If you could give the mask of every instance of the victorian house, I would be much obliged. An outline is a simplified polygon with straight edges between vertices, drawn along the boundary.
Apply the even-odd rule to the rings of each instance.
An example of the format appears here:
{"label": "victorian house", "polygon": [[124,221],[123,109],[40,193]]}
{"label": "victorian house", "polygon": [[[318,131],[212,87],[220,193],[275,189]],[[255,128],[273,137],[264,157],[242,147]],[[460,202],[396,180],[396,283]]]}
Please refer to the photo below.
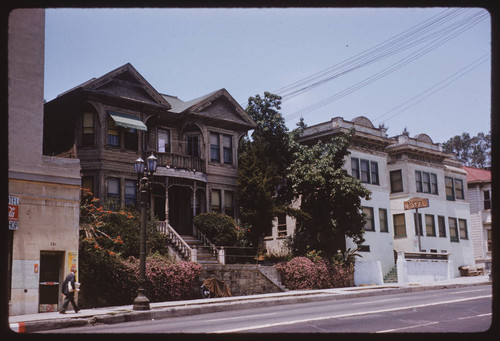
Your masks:
{"label": "victorian house", "polygon": [[135,205],[137,197],[137,176],[134,172],[134,161],[139,157],[145,159],[153,153],[158,159],[158,168],[155,174],[151,194],[151,205],[155,215],[162,221],[166,221],[180,235],[192,235],[192,217],[202,212],[221,212],[234,217],[238,217],[236,190],[237,168],[237,149],[240,138],[255,127],[255,123],[224,88],[189,101],[183,101],[174,96],[161,94],[148,83],[131,64],[128,63],[100,77],[92,79],[60,95],[45,105],[44,155],[62,155],[79,158],[81,163],[82,187],[90,190],[101,200],[112,199],[122,206]]}

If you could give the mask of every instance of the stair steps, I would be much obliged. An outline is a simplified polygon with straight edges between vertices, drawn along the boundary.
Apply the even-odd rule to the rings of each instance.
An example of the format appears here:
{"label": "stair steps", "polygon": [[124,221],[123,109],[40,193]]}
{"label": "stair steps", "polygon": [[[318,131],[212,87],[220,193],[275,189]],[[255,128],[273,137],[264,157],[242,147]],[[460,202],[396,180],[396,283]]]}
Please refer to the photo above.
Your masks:
{"label": "stair steps", "polygon": [[207,247],[203,246],[203,242],[194,237],[190,235],[181,235],[181,238],[192,248],[196,248],[197,252],[197,262],[201,264],[219,264],[219,263],[215,255],[212,254],[211,250]]}
{"label": "stair steps", "polygon": [[397,271],[397,266],[394,266],[384,277],[383,282],[386,283],[396,283],[398,282]]}

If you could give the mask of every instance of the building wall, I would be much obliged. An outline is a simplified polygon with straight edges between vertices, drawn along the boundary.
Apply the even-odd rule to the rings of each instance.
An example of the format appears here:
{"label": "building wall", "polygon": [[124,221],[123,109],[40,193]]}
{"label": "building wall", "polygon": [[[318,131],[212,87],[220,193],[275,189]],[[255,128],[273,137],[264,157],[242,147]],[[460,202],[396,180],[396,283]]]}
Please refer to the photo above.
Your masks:
{"label": "building wall", "polygon": [[[373,208],[375,231],[366,231],[364,235],[365,241],[362,245],[369,246],[369,251],[365,251],[357,252],[363,257],[358,259],[359,261],[372,262],[380,261],[382,272],[381,277],[389,272],[394,265],[393,242],[393,229],[390,200],[390,187],[387,163],[387,155],[383,153],[366,150],[359,150],[350,148],[351,152],[344,165],[347,172],[351,175],[351,159],[355,158],[368,160],[371,162],[377,162],[379,174],[379,184],[363,184],[366,188],[372,192],[370,200],[361,199],[361,206]],[[388,232],[381,232],[379,209],[383,209],[387,210],[387,216]],[[349,238],[346,243],[347,248],[355,249],[357,245],[353,243]]]}
{"label": "building wall", "polygon": [[473,245],[474,255],[475,261],[477,265],[484,266],[486,261],[491,261],[491,252],[488,251],[488,230],[491,229],[491,209],[487,210],[484,209],[484,191],[488,191],[492,192],[491,183],[477,183],[469,185],[467,190],[470,203],[471,221],[471,237]]}
{"label": "building wall", "polygon": [[9,17],[8,74],[9,78],[8,93],[9,106],[8,110],[9,120],[9,195],[19,197],[18,230],[12,231],[11,280],[11,293],[9,307],[11,316],[39,312],[39,277],[44,269],[40,266],[41,252],[60,252],[61,258],[59,281],[69,272],[72,260],[77,262],[78,242],[80,167],[79,160],[54,157],[42,156],[43,134],[43,89],[45,13],[43,9],[14,9]]}

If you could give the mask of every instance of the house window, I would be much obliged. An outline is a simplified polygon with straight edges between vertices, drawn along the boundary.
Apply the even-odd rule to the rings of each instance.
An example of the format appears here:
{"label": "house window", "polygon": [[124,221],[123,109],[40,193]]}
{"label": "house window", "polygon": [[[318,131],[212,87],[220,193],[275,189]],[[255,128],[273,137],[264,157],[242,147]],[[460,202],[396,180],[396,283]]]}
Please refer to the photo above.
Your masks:
{"label": "house window", "polygon": [[125,205],[136,205],[136,181],[134,180],[125,180]]}
{"label": "house window", "polygon": [[199,135],[186,135],[186,155],[195,157],[199,157],[200,155],[199,140]]}
{"label": "house window", "polygon": [[491,199],[490,192],[489,190],[485,190],[484,192],[483,190],[483,195],[484,201],[483,199],[484,210],[490,210],[491,208]]}
{"label": "house window", "polygon": [[437,175],[433,173],[419,171],[417,170],[415,171],[416,187],[416,191],[425,193],[438,194]]}
{"label": "house window", "polygon": [[380,208],[379,211],[379,216],[380,232],[389,232],[388,229],[388,221],[387,217],[388,217],[387,213],[387,209],[384,209]]}
{"label": "house window", "polygon": [[158,152],[161,153],[169,153],[171,152],[170,141],[170,130],[162,129],[158,129],[157,136],[158,148]]}
{"label": "house window", "polygon": [[433,173],[430,174],[431,182],[431,193],[434,194],[438,194],[438,190],[437,175]]}
{"label": "house window", "polygon": [[458,219],[459,231],[459,233],[460,239],[468,239],[467,222],[465,219]]}
{"label": "house window", "polygon": [[405,219],[405,215],[403,214],[395,214],[393,216],[394,230],[394,234],[395,238],[403,238],[407,236],[406,232]]}
{"label": "house window", "polygon": [[485,230],[487,231],[487,250],[488,252],[492,252],[492,230],[490,229]]}
{"label": "house window", "polygon": [[91,192],[92,193],[94,193],[94,177],[92,176],[82,176],[82,188]]}
{"label": "house window", "polygon": [[450,237],[450,241],[454,242],[458,242],[459,241],[457,223],[457,219],[455,218],[449,217],[448,219],[449,231]]}
{"label": "house window", "polygon": [[439,237],[446,237],[446,233],[445,218],[444,216],[438,216],[438,223]]}
{"label": "house window", "polygon": [[402,192],[403,190],[402,171],[400,170],[390,171],[390,177],[391,193]]}
{"label": "house window", "polygon": [[465,199],[464,195],[463,182],[461,179],[456,179],[449,177],[445,177],[446,197],[447,200],[455,201],[453,200],[457,199]]}
{"label": "house window", "polygon": [[211,194],[211,211],[215,213],[221,213],[221,190],[212,189]]}
{"label": "house window", "polygon": [[93,145],[94,143],[94,113],[90,112],[86,112],[83,114],[82,123],[82,145],[85,146]]}
{"label": "house window", "polygon": [[445,177],[446,198],[448,200],[454,201],[455,200],[454,187],[454,183],[453,178],[449,177]]}
{"label": "house window", "polygon": [[224,195],[225,201],[224,205],[225,207],[225,214],[230,216],[234,218],[234,193],[231,191],[224,191]]}
{"label": "house window", "polygon": [[286,237],[287,233],[286,214],[284,213],[279,213],[277,219],[278,217],[278,223],[277,227],[278,233],[278,238]]}
{"label": "house window", "polygon": [[213,162],[220,162],[220,147],[219,134],[215,133],[210,133],[210,160]]}
{"label": "house window", "polygon": [[351,175],[357,179],[360,179],[362,183],[369,183],[378,185],[379,183],[378,166],[377,162],[361,159],[355,158],[351,158]]}
{"label": "house window", "polygon": [[360,160],[361,176],[361,182],[366,183],[370,183],[370,171],[369,166],[370,168],[369,161],[367,160]]}
{"label": "house window", "polygon": [[421,171],[415,171],[416,187],[416,192],[423,192],[422,176]]}
{"label": "house window", "polygon": [[124,148],[126,149],[133,150],[137,150],[138,148],[138,136],[137,129],[129,128],[124,131]]}
{"label": "house window", "polygon": [[361,178],[360,177],[359,168],[359,159],[355,158],[351,158],[351,175],[357,179]]}
{"label": "house window", "polygon": [[426,235],[427,236],[436,236],[436,231],[435,226],[434,215],[427,215],[426,213],[425,217]]}
{"label": "house window", "polygon": [[106,198],[111,199],[116,201],[116,203],[120,203],[120,198],[121,194],[120,187],[120,179],[118,178],[109,177],[108,180],[108,194]]}
{"label": "house window", "polygon": [[107,139],[107,144],[110,146],[119,147],[120,145],[120,135],[119,130],[115,123],[115,122],[112,118],[108,116],[108,120]]}
{"label": "house window", "polygon": [[455,191],[455,195],[456,199],[464,199],[463,181],[460,179],[454,179]]}
{"label": "house window", "polygon": [[374,218],[374,212],[372,207],[362,207],[362,211],[364,215],[365,223],[364,227],[365,231],[375,231]]}
{"label": "house window", "polygon": [[232,136],[228,135],[222,135],[223,155],[223,159],[225,164],[232,164],[233,162],[233,155],[232,140]]}
{"label": "house window", "polygon": [[370,245],[359,245],[358,247],[358,251],[361,252],[370,252]]}
{"label": "house window", "polygon": [[[414,221],[415,231],[415,235],[416,237],[419,233],[421,237],[422,235],[423,237],[423,232],[422,225],[423,227],[422,218],[422,214],[419,213],[418,216],[418,225],[417,224],[417,215],[418,214],[414,213]],[[418,231],[417,229],[417,225],[418,227]]]}

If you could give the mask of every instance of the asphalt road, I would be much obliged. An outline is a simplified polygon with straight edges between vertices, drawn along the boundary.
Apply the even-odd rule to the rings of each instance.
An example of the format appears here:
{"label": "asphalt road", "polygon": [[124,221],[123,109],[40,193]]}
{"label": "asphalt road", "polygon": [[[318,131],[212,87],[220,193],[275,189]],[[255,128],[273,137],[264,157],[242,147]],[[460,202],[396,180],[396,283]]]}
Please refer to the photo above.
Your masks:
{"label": "asphalt road", "polygon": [[492,322],[492,285],[481,286],[435,290],[418,292],[345,299],[334,301],[281,305],[270,307],[256,308],[147,321],[141,321],[109,325],[99,325],[51,331],[57,333],[228,333],[389,333],[394,332],[401,333],[482,332],[488,330]]}

